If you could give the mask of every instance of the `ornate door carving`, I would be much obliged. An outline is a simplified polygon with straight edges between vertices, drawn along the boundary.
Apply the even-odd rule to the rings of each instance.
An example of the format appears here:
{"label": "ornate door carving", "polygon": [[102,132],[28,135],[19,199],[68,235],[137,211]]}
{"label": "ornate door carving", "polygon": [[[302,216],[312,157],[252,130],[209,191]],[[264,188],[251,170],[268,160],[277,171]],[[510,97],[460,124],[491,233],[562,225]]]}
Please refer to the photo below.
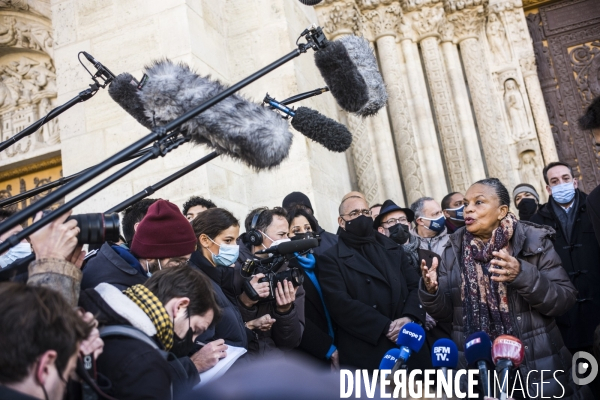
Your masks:
{"label": "ornate door carving", "polygon": [[583,190],[590,191],[600,183],[600,154],[596,151],[591,131],[583,131],[578,126],[577,121],[593,98],[600,96],[600,10],[597,0],[565,0],[560,2],[541,7],[538,14],[531,13],[527,17],[528,24],[533,41],[539,76],[560,159],[573,167]]}

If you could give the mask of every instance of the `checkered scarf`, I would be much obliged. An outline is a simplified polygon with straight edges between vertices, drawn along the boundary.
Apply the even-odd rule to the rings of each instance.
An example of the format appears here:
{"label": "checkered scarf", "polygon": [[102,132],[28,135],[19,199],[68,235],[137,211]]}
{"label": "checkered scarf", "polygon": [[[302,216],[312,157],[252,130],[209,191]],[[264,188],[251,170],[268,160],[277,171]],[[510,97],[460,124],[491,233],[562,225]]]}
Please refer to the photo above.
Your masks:
{"label": "checkered scarf", "polygon": [[173,324],[167,312],[162,303],[151,291],[141,284],[137,284],[123,291],[123,293],[137,305],[151,320],[157,331],[157,336],[167,352],[173,347],[173,339],[174,329]]}

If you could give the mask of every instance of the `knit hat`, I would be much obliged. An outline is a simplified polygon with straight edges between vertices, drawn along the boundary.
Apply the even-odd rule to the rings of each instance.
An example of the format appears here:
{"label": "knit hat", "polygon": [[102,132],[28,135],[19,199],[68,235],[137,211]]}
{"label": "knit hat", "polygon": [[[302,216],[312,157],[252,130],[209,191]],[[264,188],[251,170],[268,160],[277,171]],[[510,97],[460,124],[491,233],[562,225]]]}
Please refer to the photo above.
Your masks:
{"label": "knit hat", "polygon": [[310,210],[314,212],[312,205],[308,197],[304,193],[298,192],[292,192],[286,196],[283,200],[282,205],[283,208],[288,209],[294,204],[297,205],[303,205],[310,209]]}
{"label": "knit hat", "polygon": [[183,256],[191,253],[195,251],[197,240],[193,229],[190,223],[181,213],[176,205],[168,201],[160,199],[150,206],[146,215],[139,224],[132,241],[131,248],[131,252],[140,258],[155,259],[159,259]]}
{"label": "knit hat", "polygon": [[539,195],[536,190],[532,185],[525,183],[521,183],[516,186],[513,191],[512,198],[513,196],[513,201],[516,205],[516,203],[515,199],[517,195],[524,192],[528,192],[531,193],[537,200],[539,204],[540,199]]}

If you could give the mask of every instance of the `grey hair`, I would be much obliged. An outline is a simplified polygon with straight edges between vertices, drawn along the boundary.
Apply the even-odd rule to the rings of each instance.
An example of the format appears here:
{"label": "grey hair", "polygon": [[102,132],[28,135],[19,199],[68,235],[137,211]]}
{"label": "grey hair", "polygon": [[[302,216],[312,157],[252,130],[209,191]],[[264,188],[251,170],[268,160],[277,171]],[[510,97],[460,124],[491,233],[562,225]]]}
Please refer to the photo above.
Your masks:
{"label": "grey hair", "polygon": [[488,186],[493,188],[499,200],[501,206],[505,205],[510,207],[510,196],[508,191],[506,187],[502,183],[499,179],[495,178],[485,178],[487,179],[479,180],[473,184],[479,184]]}
{"label": "grey hair", "polygon": [[421,197],[414,202],[410,205],[410,209],[414,212],[415,215],[415,219],[423,216],[423,212],[424,204],[427,201],[432,201],[436,200],[430,197]]}

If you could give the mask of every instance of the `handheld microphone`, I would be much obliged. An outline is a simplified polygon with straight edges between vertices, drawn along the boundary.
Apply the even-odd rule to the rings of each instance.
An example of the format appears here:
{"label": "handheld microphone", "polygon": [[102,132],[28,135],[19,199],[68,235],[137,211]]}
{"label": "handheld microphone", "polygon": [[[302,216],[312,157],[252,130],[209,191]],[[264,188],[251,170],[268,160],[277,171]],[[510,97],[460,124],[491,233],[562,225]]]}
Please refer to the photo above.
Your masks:
{"label": "handheld microphone", "polygon": [[486,397],[491,397],[491,393],[489,385],[489,380],[488,367],[494,363],[491,356],[492,346],[492,342],[489,336],[484,332],[476,332],[468,337],[465,342],[465,357],[469,368],[477,366],[479,370],[479,379]]}
{"label": "handheld microphone", "polygon": [[508,387],[504,387],[504,381],[508,382],[508,373],[513,368],[518,368],[522,363],[524,356],[524,349],[521,341],[516,337],[509,335],[501,335],[494,340],[492,347],[492,358],[496,366],[496,371],[502,371],[501,380],[502,383],[500,400],[507,400]]}
{"label": "handheld microphone", "polygon": [[[233,94],[182,125],[194,143],[207,145],[221,154],[225,154],[246,164],[256,170],[269,169],[278,165],[288,156],[293,137],[286,122],[277,114],[236,94]],[[116,81],[113,99],[145,127],[162,126],[166,124],[227,89],[227,87],[215,80],[197,75],[188,66],[167,60],[161,60],[153,63],[144,70],[148,78],[141,89],[135,90],[129,87],[131,76],[125,73]],[[141,113],[140,104],[144,109]]]}
{"label": "handheld microphone", "polygon": [[382,359],[380,363],[379,368],[381,370],[392,370],[398,359],[400,355],[401,350],[398,348],[393,348],[389,350],[388,350]]}
{"label": "handheld microphone", "polygon": [[375,56],[366,39],[356,36],[346,36],[337,40],[326,42],[325,46],[314,54],[316,65],[335,99],[341,108],[347,111],[363,117],[374,115],[385,105],[388,97],[383,78],[379,72]]}
{"label": "handheld microphone", "polygon": [[108,83],[115,79],[116,77],[111,71],[97,60],[91,55],[83,50],[83,54],[89,62],[93,64],[100,74],[105,77],[106,81],[106,83]]}
{"label": "handheld microphone", "polygon": [[[455,343],[451,339],[443,338],[437,340],[434,344],[431,353],[433,367],[437,368],[441,368],[444,377],[448,382],[448,368],[455,369],[458,363],[458,349]],[[447,399],[446,393],[444,392],[441,397],[445,400]]]}
{"label": "handheld microphone", "polygon": [[421,326],[413,322],[404,325],[400,331],[396,342],[400,349],[400,354],[398,358],[397,365],[399,364],[401,368],[406,368],[406,363],[411,354],[420,351],[425,341],[425,332]]}
{"label": "handheld microphone", "polygon": [[302,252],[319,246],[319,240],[316,238],[312,239],[307,239],[284,242],[266,249],[260,250],[254,254],[276,254],[283,255],[292,254],[296,252]]}
{"label": "handheld microphone", "polygon": [[352,142],[352,135],[345,126],[332,119],[325,116],[314,110],[304,107],[300,107],[296,110],[293,110],[275,100],[267,95],[264,101],[273,107],[292,117],[291,122],[292,127],[305,136],[314,141],[321,144],[330,151],[338,152],[342,152],[348,149]]}

